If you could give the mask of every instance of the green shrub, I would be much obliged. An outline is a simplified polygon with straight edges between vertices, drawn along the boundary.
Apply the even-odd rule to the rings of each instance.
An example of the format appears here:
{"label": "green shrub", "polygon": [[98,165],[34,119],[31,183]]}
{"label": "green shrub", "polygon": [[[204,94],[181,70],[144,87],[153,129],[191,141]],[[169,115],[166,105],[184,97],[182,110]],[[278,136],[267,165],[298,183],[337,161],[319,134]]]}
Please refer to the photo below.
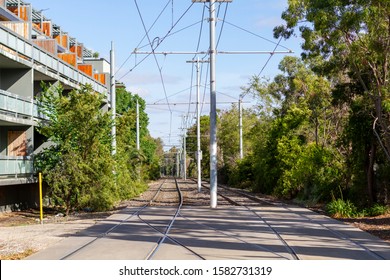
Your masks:
{"label": "green shrub", "polygon": [[335,199],[328,203],[326,207],[327,212],[333,217],[336,218],[348,218],[355,217],[357,214],[357,210],[355,205],[351,202],[349,200],[345,201],[340,198],[336,200]]}
{"label": "green shrub", "polygon": [[374,205],[367,210],[369,216],[377,216],[382,215],[388,213],[389,209],[389,207],[384,205],[376,204]]}

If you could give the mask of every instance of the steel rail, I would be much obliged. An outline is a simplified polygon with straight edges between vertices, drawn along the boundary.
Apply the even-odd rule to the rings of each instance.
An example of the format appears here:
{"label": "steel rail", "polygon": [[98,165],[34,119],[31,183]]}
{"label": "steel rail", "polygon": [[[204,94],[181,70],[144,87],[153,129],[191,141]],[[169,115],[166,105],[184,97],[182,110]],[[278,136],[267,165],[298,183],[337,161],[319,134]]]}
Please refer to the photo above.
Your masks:
{"label": "steel rail", "polygon": [[[295,261],[300,259],[298,255],[295,251],[277,231],[262,217],[255,211],[250,208],[247,206],[239,203],[228,197],[224,195],[219,192],[218,195],[222,197],[229,202],[237,206],[240,206],[245,208],[250,211],[256,216],[262,220],[264,224],[268,226],[268,227],[277,237],[283,244],[285,247],[287,251],[292,257]],[[209,188],[207,185],[203,184],[201,185],[205,187],[205,188]],[[223,186],[219,185],[218,186],[223,188]]]}
{"label": "steel rail", "polygon": [[162,186],[166,183],[166,179],[159,187],[157,191],[151,200],[143,206],[138,209],[134,212],[132,213],[126,218],[122,220],[118,223],[103,233],[98,235],[92,240],[86,243],[80,247],[70,253],[69,253],[61,258],[59,259],[61,260],[65,260],[84,249],[90,245],[96,242],[96,241],[105,237],[112,232],[117,228],[135,216],[147,207],[156,199],[160,192],[162,188]]}
{"label": "steel rail", "polygon": [[[146,258],[146,260],[148,260],[152,259],[155,254],[159,249],[164,242],[168,235],[175,221],[179,214],[183,204],[183,198],[182,193],[178,185],[177,180],[175,177],[175,181],[176,189],[178,192],[179,198],[179,202],[177,208],[173,217],[167,227],[163,235],[157,243],[155,247],[153,248]],[[138,213],[138,217],[142,220],[142,218],[141,218]]]}
{"label": "steel rail", "polygon": [[[277,202],[279,203],[268,201],[270,200],[260,198],[238,190],[234,190],[228,187],[221,185],[218,186],[224,189],[237,194],[242,195],[246,197],[255,201],[268,204],[274,206],[280,206],[294,214],[306,219],[310,221],[310,222],[314,222],[314,220],[307,216],[303,214],[294,212],[284,203]],[[373,257],[379,260],[385,260],[385,258],[379,254],[375,252],[363,245],[353,240],[348,236],[347,235],[337,231],[326,225],[318,221],[315,221],[317,224],[333,233],[336,236],[342,239],[342,240],[350,242],[356,246],[362,249],[367,253]],[[256,214],[259,216],[257,213]]]}
{"label": "steel rail", "polygon": [[230,234],[224,231],[208,225],[206,225],[200,222],[198,222],[184,216],[180,215],[182,218],[187,220],[198,225],[205,227],[214,231],[222,234],[228,237],[233,238],[243,243],[253,246],[262,250],[264,250],[277,256],[285,259],[289,259],[288,258],[284,256],[261,245],[250,243],[237,236],[233,234]]}

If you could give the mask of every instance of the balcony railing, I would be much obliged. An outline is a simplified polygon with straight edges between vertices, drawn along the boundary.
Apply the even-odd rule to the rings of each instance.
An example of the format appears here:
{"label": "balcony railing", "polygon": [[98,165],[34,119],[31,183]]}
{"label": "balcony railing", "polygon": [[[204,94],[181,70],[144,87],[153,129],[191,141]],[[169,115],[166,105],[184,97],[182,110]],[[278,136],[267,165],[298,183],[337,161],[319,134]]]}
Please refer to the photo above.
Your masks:
{"label": "balcony railing", "polygon": [[33,162],[32,158],[30,157],[14,157],[0,156],[0,176],[4,176],[17,178],[20,177],[25,177],[34,173]]}
{"label": "balcony railing", "polygon": [[34,105],[33,100],[29,100],[29,99],[7,92],[3,90],[0,90],[0,110],[15,114],[16,118],[18,115],[29,116],[33,116],[34,112]]}
{"label": "balcony railing", "polygon": [[38,106],[36,101],[17,95],[7,92],[3,90],[0,90],[0,112],[2,111],[8,114],[18,118],[26,118],[45,119],[45,116],[38,111]]}
{"label": "balcony railing", "polygon": [[76,84],[80,83],[83,84],[90,84],[95,91],[102,93],[106,93],[107,89],[90,77],[65,62],[59,58],[45,51],[38,46],[12,31],[4,27],[0,23],[0,45],[4,46],[11,51],[9,55],[16,55],[18,60],[21,57],[31,62],[33,62],[40,67],[69,81]]}

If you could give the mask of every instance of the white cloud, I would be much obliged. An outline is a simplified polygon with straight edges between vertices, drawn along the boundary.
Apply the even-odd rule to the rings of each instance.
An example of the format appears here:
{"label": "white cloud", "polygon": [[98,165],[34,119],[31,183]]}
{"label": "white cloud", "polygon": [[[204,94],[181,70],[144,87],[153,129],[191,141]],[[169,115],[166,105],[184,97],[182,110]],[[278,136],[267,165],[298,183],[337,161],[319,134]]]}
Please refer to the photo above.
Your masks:
{"label": "white cloud", "polygon": [[150,97],[151,95],[150,91],[148,89],[140,87],[127,86],[127,90],[131,92],[132,93],[137,94],[143,98]]}

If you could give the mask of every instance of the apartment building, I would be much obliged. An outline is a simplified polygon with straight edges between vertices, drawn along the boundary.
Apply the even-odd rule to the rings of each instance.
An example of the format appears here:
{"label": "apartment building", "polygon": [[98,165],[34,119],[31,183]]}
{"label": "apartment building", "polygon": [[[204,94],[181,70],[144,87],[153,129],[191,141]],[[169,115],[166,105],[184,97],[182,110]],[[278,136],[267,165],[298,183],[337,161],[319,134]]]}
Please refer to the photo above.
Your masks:
{"label": "apartment building", "polygon": [[79,87],[82,84],[90,84],[96,92],[107,94],[109,87],[109,63],[104,59],[100,58],[76,39],[72,37],[53,22],[45,17],[42,10],[37,11],[32,5],[20,0],[0,0],[0,211],[13,210],[34,204],[38,197],[36,176],[34,172],[33,155],[41,150],[46,144],[46,140],[36,130],[37,120],[44,117],[39,115],[36,99],[41,90],[41,81],[55,85],[60,83],[66,92]]}

